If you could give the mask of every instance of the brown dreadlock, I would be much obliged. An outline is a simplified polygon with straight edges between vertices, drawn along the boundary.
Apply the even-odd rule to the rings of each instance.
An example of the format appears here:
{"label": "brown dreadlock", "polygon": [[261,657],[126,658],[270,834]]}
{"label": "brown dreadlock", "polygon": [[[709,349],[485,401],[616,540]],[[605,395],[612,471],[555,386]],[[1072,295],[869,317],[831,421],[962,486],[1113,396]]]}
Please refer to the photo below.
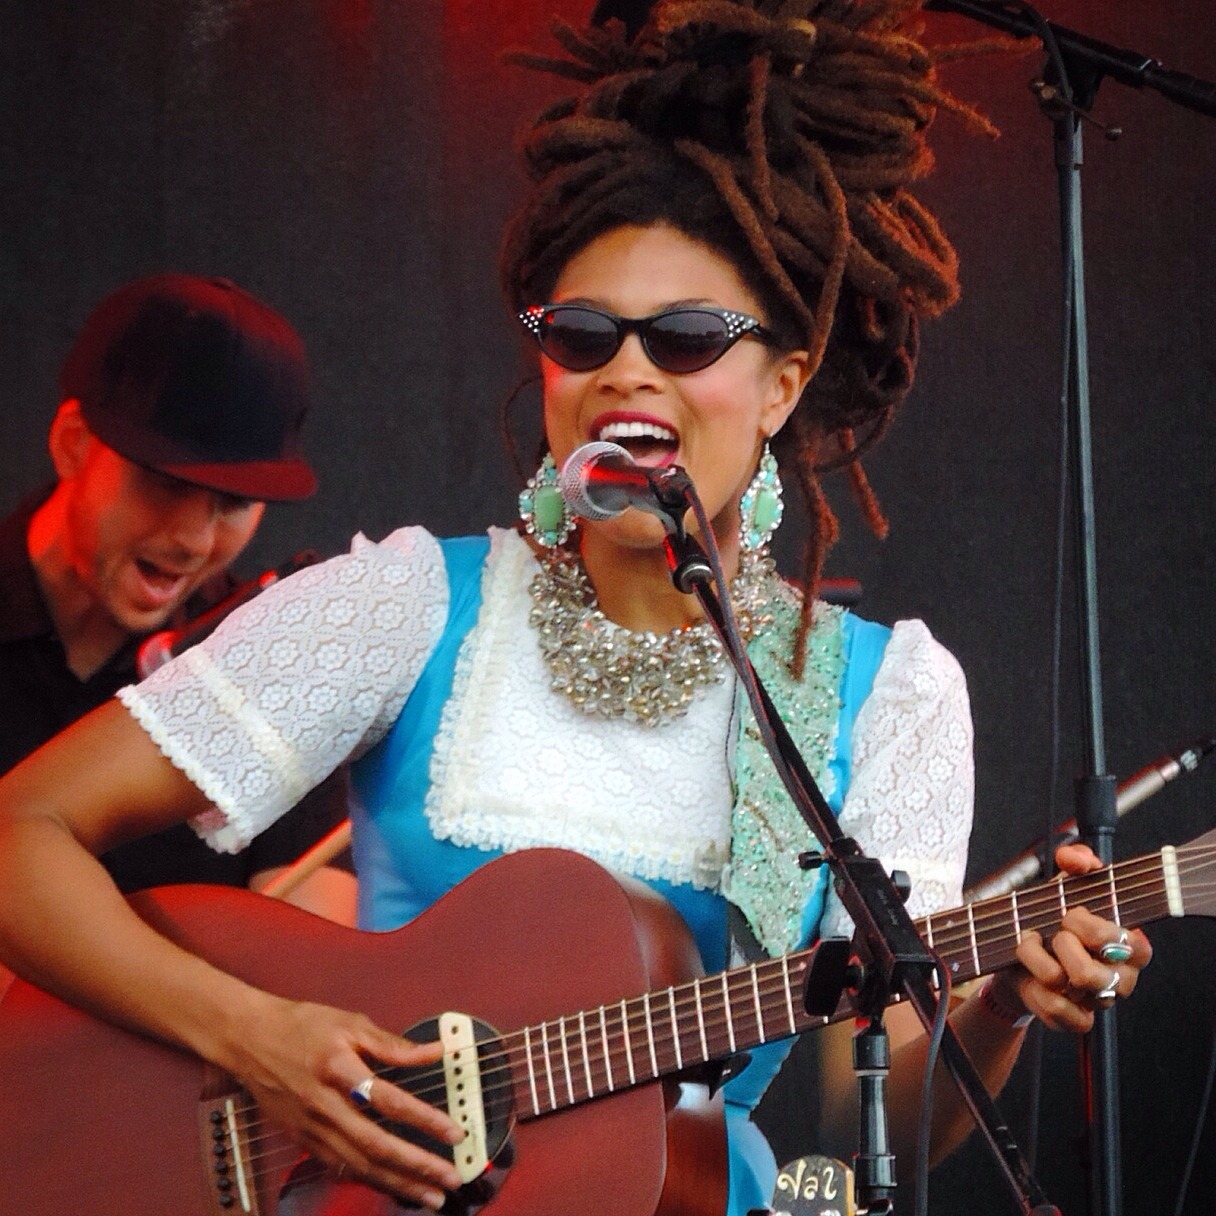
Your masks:
{"label": "brown dreadlock", "polygon": [[943,106],[990,134],[989,124],[938,86],[934,64],[959,50],[931,51],[917,42],[912,24],[922,0],[660,0],[644,28],[630,41],[618,24],[578,31],[561,22],[553,30],[570,59],[517,53],[512,60],[578,81],[586,90],[551,107],[534,122],[522,149],[535,190],[508,228],[500,258],[505,293],[515,310],[546,300],[564,264],[592,240],[615,227],[665,222],[726,255],[768,312],[767,320],[789,349],[807,348],[815,374],[773,446],[780,464],[795,474],[812,522],[805,560],[803,613],[792,662],[800,674],[822,563],[839,530],[819,479],[830,468],[845,467],[871,529],[884,536],[887,525],[858,459],[883,436],[914,378],[918,317],[938,315],[958,299],[957,256],[933,217],[906,189],[933,165],[924,132]]}

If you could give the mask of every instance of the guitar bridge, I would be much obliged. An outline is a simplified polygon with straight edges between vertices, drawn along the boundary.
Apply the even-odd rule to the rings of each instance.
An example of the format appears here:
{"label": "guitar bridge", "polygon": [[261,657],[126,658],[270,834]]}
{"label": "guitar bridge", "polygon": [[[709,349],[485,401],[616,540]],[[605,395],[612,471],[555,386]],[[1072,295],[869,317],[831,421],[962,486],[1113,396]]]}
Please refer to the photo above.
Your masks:
{"label": "guitar bridge", "polygon": [[208,1174],[208,1191],[210,1208],[218,1216],[228,1213],[244,1213],[250,1216],[260,1216],[261,1212],[255,1182],[255,1171],[249,1150],[248,1120],[253,1109],[249,1097],[238,1090],[200,1101],[200,1131]]}

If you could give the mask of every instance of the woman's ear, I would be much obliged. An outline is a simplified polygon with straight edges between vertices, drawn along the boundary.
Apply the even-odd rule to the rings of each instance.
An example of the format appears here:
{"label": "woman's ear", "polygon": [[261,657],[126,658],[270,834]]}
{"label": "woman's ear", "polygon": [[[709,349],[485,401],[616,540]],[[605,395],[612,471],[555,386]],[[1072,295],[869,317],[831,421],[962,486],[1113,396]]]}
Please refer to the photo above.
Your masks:
{"label": "woman's ear", "polygon": [[761,423],[766,434],[771,437],[781,429],[798,403],[805,388],[811,377],[810,353],[804,349],[783,353],[775,362],[772,369],[771,392],[763,412]]}
{"label": "woman's ear", "polygon": [[48,440],[49,451],[59,481],[68,481],[78,476],[86,461],[93,436],[81,413],[79,400],[70,397],[61,403],[51,424]]}

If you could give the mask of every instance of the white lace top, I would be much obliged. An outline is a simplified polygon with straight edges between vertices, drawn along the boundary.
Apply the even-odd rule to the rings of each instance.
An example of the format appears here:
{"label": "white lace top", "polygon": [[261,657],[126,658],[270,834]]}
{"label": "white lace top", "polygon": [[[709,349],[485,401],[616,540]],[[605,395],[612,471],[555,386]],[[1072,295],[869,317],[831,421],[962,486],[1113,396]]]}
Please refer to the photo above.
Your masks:
{"label": "white lace top", "polygon": [[[685,718],[654,728],[586,715],[548,686],[548,672],[527,620],[534,558],[515,533],[494,531],[477,624],[465,640],[432,761],[427,816],[435,836],[486,848],[569,847],[638,877],[714,887],[728,853],[732,792],[729,752],[735,700],[730,680],[699,695]],[[377,545],[357,536],[349,553],[277,583],[226,620],[210,639],[118,696],[162,750],[215,804],[194,826],[216,849],[235,852],[346,759],[366,751],[390,730],[444,627],[449,596],[443,555],[432,535],[407,527]],[[959,666],[918,621],[898,623],[854,729],[852,779],[840,821],[867,849],[913,877],[913,915],[959,902],[972,804],[971,728],[965,685]],[[824,932],[842,930],[843,912],[830,905]]]}

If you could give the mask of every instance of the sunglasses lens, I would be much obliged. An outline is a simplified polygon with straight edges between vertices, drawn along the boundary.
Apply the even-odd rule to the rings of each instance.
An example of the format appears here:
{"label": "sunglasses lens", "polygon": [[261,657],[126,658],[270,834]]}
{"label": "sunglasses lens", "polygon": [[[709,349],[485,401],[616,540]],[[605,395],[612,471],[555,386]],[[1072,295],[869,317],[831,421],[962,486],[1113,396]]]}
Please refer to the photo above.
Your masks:
{"label": "sunglasses lens", "polygon": [[547,311],[541,318],[539,340],[542,351],[556,363],[569,370],[580,371],[590,370],[608,363],[621,345],[616,325],[611,317],[590,309],[575,307],[557,307]]}
{"label": "sunglasses lens", "polygon": [[701,370],[716,361],[732,343],[725,320],[712,312],[697,310],[681,310],[663,314],[651,321],[647,329],[646,344],[651,357],[657,365],[668,371],[678,374]]}

